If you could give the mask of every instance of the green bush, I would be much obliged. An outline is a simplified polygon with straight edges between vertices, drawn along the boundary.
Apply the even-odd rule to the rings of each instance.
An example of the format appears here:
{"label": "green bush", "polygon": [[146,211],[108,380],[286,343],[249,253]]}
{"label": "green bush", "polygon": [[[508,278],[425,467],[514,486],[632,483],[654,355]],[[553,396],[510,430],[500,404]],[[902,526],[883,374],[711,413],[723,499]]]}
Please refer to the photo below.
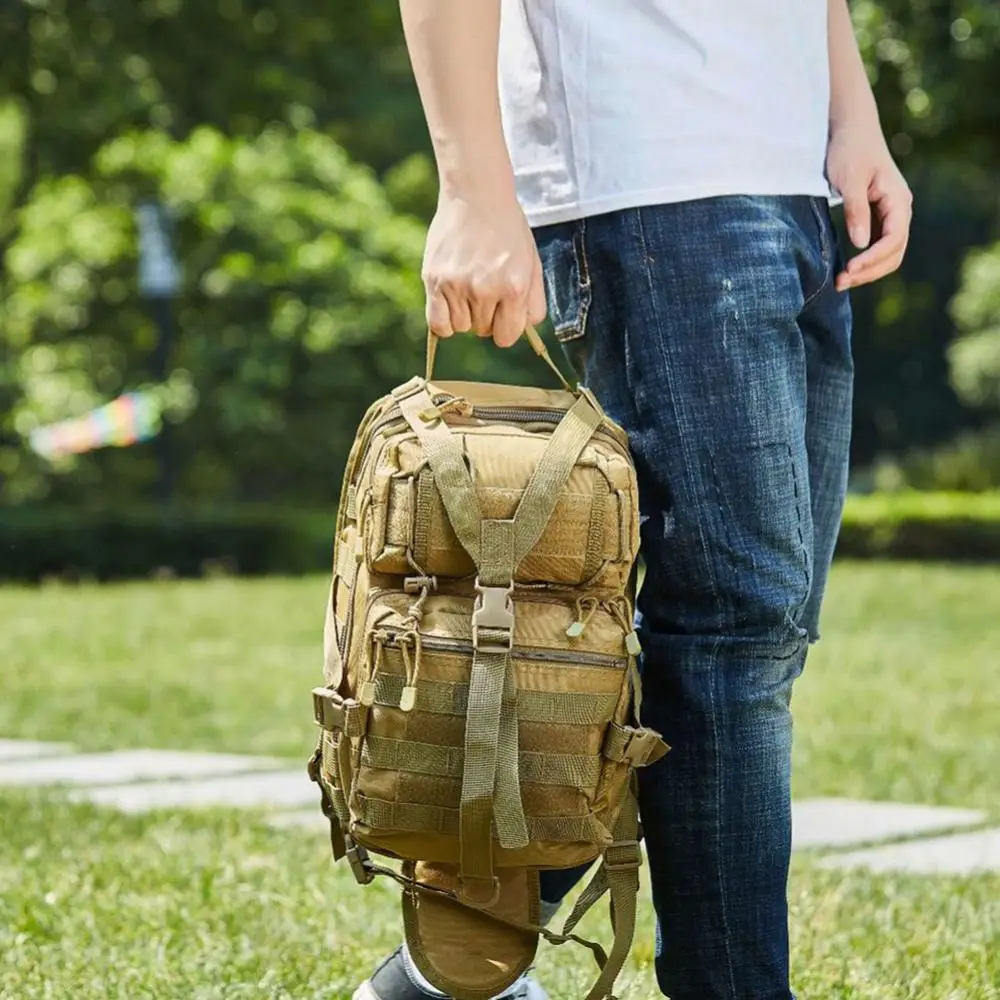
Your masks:
{"label": "green bush", "polygon": [[994,562],[1000,563],[1000,492],[978,494],[905,492],[851,497],[848,502],[837,550],[837,555],[858,558],[878,558]]}
{"label": "green bush", "polygon": [[231,509],[168,509],[142,508],[120,511],[81,511],[70,508],[8,509],[0,513],[0,579],[37,582],[50,578],[113,580],[151,576],[196,576],[229,573],[247,574],[299,574],[323,570],[331,566],[335,513],[303,513],[265,507],[250,506]]}
{"label": "green bush", "polygon": [[1000,422],[982,428],[963,432],[947,443],[930,449],[913,449],[899,457],[878,462],[867,476],[875,490],[893,492],[903,489],[921,491],[962,492],[982,492],[1000,489]]}

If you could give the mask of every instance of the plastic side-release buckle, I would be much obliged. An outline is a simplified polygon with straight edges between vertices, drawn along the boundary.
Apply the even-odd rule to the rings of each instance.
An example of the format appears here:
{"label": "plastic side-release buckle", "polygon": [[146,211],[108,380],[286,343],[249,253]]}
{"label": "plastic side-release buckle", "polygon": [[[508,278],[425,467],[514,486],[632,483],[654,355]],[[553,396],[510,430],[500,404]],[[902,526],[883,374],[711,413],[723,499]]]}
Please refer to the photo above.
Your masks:
{"label": "plastic side-release buckle", "polygon": [[314,716],[316,723],[327,731],[343,733],[350,738],[360,734],[354,731],[364,722],[357,715],[365,707],[354,699],[345,699],[332,689],[318,686],[312,690]]}
{"label": "plastic side-release buckle", "polygon": [[472,638],[474,648],[486,652],[506,652],[512,650],[514,633],[514,606],[511,597],[513,590],[513,583],[503,586],[482,586],[477,578],[475,584],[477,595],[472,617]]}
{"label": "plastic side-release buckle", "polygon": [[610,759],[626,763],[633,768],[643,767],[655,762],[664,756],[670,748],[658,733],[651,729],[626,726],[612,726],[608,731],[605,743],[605,756]]}
{"label": "plastic side-release buckle", "polygon": [[655,762],[664,756],[670,748],[658,733],[651,729],[642,728],[634,731],[629,740],[625,752],[626,759],[635,767],[642,767]]}

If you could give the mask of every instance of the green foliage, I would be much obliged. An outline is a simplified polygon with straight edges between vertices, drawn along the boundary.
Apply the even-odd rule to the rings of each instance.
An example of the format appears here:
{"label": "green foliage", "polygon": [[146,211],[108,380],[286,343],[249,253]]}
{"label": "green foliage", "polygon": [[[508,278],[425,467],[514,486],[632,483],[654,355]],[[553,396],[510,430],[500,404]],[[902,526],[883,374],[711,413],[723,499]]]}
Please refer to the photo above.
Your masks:
{"label": "green foliage", "polygon": [[838,544],[837,555],[859,558],[879,558],[964,561],[994,563],[1000,562],[1000,493],[969,494],[925,493],[891,493],[852,497],[848,503]]}
{"label": "green foliage", "polygon": [[854,0],[851,4],[856,32],[877,97],[881,118],[892,148],[915,191],[915,219],[906,261],[900,275],[854,293],[856,324],[857,389],[854,459],[865,466],[887,451],[897,453],[938,444],[974,424],[961,391],[957,397],[947,378],[947,352],[954,333],[946,307],[959,286],[959,266],[968,247],[989,241],[998,222],[995,178],[1000,167],[1000,92],[994,83],[1000,43],[1000,6],[993,0]]}
{"label": "green foliage", "polygon": [[988,241],[991,233],[990,215],[995,205],[995,192],[975,171],[956,164],[940,163],[908,172],[915,193],[916,209],[909,248],[900,272],[852,293],[855,328],[853,337],[856,373],[853,456],[857,467],[868,466],[884,453],[902,454],[916,447],[934,447],[977,422],[947,380],[947,355],[955,330],[948,314],[948,304],[958,290],[961,261],[969,245]]}
{"label": "green foliage", "polygon": [[131,129],[162,128],[183,139],[200,125],[211,125],[230,135],[256,135],[274,121],[300,128],[316,126],[347,146],[353,155],[383,171],[402,158],[401,153],[425,148],[427,141],[400,29],[397,0],[372,0],[362,7],[323,0],[141,0],[121,4],[108,0],[11,0],[0,7],[0,32],[6,56],[0,64],[0,93],[22,93],[33,124],[31,159],[38,173],[62,174],[85,171],[97,149],[110,137]]}
{"label": "green foliage", "polygon": [[932,491],[952,491],[981,492],[1000,489],[1000,425],[992,425],[984,428],[962,432],[953,440],[936,448],[914,449],[895,459],[884,459],[877,463],[869,476],[876,490],[889,492],[905,489]]}
{"label": "green foliage", "polygon": [[114,580],[162,575],[188,577],[218,574],[258,575],[268,573],[298,574],[319,571],[331,563],[335,513],[322,514],[258,506],[203,509],[137,507],[121,510],[81,510],[74,507],[32,509],[28,507],[7,511],[0,522],[1,579],[36,582],[51,578]]}
{"label": "green foliage", "polygon": [[[313,131],[271,127],[253,140],[233,139],[205,126],[180,143],[155,130],[114,139],[99,150],[90,179],[74,175],[40,182],[17,215],[17,234],[8,249],[0,309],[0,336],[14,357],[19,399],[5,418],[7,431],[26,436],[34,426],[78,413],[146,379],[156,332],[136,293],[136,244],[131,210],[143,195],[158,189],[172,214],[186,280],[175,314],[179,332],[173,375],[189,384],[198,406],[174,434],[173,444],[183,467],[178,489],[186,496],[256,499],[293,492],[304,502],[336,495],[340,467],[362,409],[374,395],[412,375],[420,357],[422,298],[419,270],[423,230],[417,221],[394,211],[374,175],[352,162],[334,140]],[[0,451],[4,499],[10,501],[48,494],[85,501],[92,496],[143,494],[155,474],[148,449],[99,453],[65,462],[58,479],[17,444]]]}
{"label": "green foliage", "polygon": [[851,4],[858,40],[876,91],[882,118],[897,154],[907,158],[910,154],[962,160],[994,172],[1000,162],[1000,90],[996,86],[996,60],[1000,45],[1000,6],[993,0],[857,0]]}
{"label": "green foliage", "polygon": [[952,305],[953,315],[962,334],[950,351],[952,381],[958,394],[971,406],[1000,411],[1000,242],[990,247],[970,253],[965,263],[962,286]]}

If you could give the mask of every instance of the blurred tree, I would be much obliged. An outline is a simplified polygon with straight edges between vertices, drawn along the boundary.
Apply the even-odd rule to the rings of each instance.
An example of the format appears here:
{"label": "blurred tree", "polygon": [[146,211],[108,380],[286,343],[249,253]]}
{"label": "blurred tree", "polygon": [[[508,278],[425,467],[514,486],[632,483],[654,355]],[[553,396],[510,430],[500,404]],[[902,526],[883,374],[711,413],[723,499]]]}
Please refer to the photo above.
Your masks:
{"label": "blurred tree", "polygon": [[141,0],[125,4],[107,0],[9,0],[0,7],[0,38],[11,57],[0,62],[0,93],[21,94],[33,121],[32,149],[39,173],[83,172],[100,145],[125,130],[153,126],[183,137],[202,123],[212,125],[231,135],[256,134],[268,123],[281,122],[328,131],[354,155],[381,171],[397,163],[404,154],[427,148],[426,135],[401,34],[396,0],[372,0],[364,5],[326,0]]}
{"label": "blurred tree", "polygon": [[[136,243],[132,210],[143,193],[157,189],[173,217],[185,272],[178,316],[182,333],[169,387],[187,414],[173,437],[181,469],[178,492],[189,499],[288,500],[306,504],[332,501],[338,494],[340,469],[361,414],[372,399],[420,368],[424,335],[419,267],[424,231],[420,221],[394,211],[373,172],[353,162],[332,139],[313,131],[270,126],[254,139],[231,138],[210,127],[197,128],[181,143],[158,131],[137,132],[113,140],[99,150],[89,179],[71,175],[40,181],[16,216],[17,234],[7,253],[7,272],[0,290],[0,344],[13,354],[17,402],[1,420],[9,435],[26,436],[34,427],[81,412],[147,380],[154,330],[136,294]],[[0,449],[1,499],[8,502],[47,496],[80,502],[148,496],[156,471],[149,446],[98,452],[49,466],[25,450],[19,440]],[[445,351],[448,368],[462,358],[465,371],[512,379],[529,352],[494,357],[471,339]]]}
{"label": "blurred tree", "polygon": [[969,400],[948,383],[946,358],[953,331],[947,307],[958,286],[962,259],[968,247],[987,242],[996,231],[1000,210],[995,179],[1000,171],[1000,91],[997,67],[1000,54],[1000,5],[994,0],[858,0],[851,5],[856,29],[891,145],[916,194],[914,227],[906,262],[899,275],[855,293],[857,381],[854,459],[866,465],[882,454],[940,442],[979,422],[968,408]]}
{"label": "blurred tree", "polygon": [[947,355],[955,331],[947,307],[958,288],[962,261],[969,246],[986,243],[995,229],[990,210],[995,196],[980,171],[945,162],[907,170],[915,195],[915,216],[907,256],[899,273],[851,293],[855,319],[854,345],[856,378],[853,460],[856,466],[866,466],[885,454],[902,452],[916,446],[929,446],[950,439],[964,428],[976,427],[980,420],[949,383]]}
{"label": "blurred tree", "polygon": [[[154,332],[135,295],[136,249],[132,209],[142,192],[159,189],[176,223],[187,278],[178,316],[183,335],[174,363],[198,396],[198,408],[178,429],[175,444],[184,457],[181,491],[188,496],[328,498],[336,492],[337,466],[353,434],[353,423],[378,386],[404,378],[419,361],[421,291],[418,272],[423,230],[418,221],[394,213],[376,179],[329,138],[308,130],[266,129],[254,140],[232,139],[204,126],[180,143],[155,130],[119,137],[99,150],[91,180],[72,175],[41,181],[19,212],[17,236],[7,252],[7,273],[0,306],[0,336],[16,355],[20,400],[6,420],[22,436],[40,423],[77,413],[144,380]],[[146,492],[153,472],[147,448],[124,453],[107,451],[67,462],[66,476],[51,480],[42,464],[22,450],[4,453],[5,497],[12,500],[48,491],[77,498]]]}
{"label": "blurred tree", "polygon": [[1000,50],[1000,5],[994,0],[856,0],[851,5],[857,34],[877,95],[881,114],[897,155],[958,161],[994,172],[1000,167],[1000,92],[996,65]]}
{"label": "blurred tree", "polygon": [[961,397],[971,406],[994,412],[1000,411],[1000,242],[987,249],[970,253],[964,269],[962,289],[953,302],[953,312],[961,334],[953,346],[950,355],[953,384]]}

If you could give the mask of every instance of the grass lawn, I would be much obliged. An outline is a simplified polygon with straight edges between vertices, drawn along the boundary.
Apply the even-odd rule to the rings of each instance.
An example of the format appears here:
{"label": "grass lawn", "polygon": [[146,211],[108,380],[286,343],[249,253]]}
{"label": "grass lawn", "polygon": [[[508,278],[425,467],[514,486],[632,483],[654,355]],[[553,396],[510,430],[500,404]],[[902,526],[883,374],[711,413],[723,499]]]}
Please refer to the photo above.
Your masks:
{"label": "grass lawn", "polygon": [[[251,814],[163,812],[137,818],[62,802],[51,796],[0,791],[0,1000],[87,999],[342,998],[398,936],[397,893],[391,885],[356,889],[347,871],[331,869],[323,840],[305,832],[270,830]],[[326,581],[223,581],[84,589],[0,590],[0,737],[66,740],[88,748],[155,746],[289,755],[303,761],[313,739],[308,692],[320,676],[319,640]],[[840,564],[834,573],[824,631],[795,696],[797,792],[980,807],[1000,817],[1000,569]],[[1000,876],[936,879],[824,871],[797,857],[791,888],[795,983],[804,1000],[1000,1000]],[[592,973],[579,951],[543,949],[539,968],[555,1000],[578,1000]],[[651,913],[646,904],[623,991],[626,997],[653,997]],[[594,914],[588,929],[605,934],[603,916]]]}

